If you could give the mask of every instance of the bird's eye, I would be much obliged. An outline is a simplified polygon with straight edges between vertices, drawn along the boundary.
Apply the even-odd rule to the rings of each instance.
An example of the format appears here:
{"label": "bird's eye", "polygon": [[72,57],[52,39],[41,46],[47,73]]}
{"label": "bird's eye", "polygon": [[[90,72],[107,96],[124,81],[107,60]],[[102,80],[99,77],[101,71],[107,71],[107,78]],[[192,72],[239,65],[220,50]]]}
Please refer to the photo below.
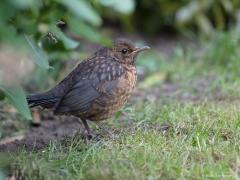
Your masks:
{"label": "bird's eye", "polygon": [[122,49],[122,51],[120,51],[124,54],[125,54],[129,51],[126,49]]}

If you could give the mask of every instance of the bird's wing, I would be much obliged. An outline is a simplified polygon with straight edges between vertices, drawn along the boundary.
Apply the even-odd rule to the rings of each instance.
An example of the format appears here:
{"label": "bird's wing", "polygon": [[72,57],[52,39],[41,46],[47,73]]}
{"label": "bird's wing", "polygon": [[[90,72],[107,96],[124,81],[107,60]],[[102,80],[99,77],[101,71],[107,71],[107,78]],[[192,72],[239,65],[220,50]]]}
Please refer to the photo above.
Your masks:
{"label": "bird's wing", "polygon": [[[95,61],[94,65],[91,68],[91,62],[89,62],[88,68],[83,67],[87,69],[82,69],[82,73],[84,72],[88,72],[90,67],[91,72],[84,75],[76,74],[74,75],[73,80],[74,82],[72,86],[62,99],[56,108],[54,113],[61,114],[67,114],[72,113],[70,114],[79,113],[77,114],[83,113],[88,110],[92,103],[104,93],[109,93],[118,85],[118,80],[124,72],[123,67],[115,61],[106,57],[100,61]],[[80,73],[81,69],[78,69]]]}

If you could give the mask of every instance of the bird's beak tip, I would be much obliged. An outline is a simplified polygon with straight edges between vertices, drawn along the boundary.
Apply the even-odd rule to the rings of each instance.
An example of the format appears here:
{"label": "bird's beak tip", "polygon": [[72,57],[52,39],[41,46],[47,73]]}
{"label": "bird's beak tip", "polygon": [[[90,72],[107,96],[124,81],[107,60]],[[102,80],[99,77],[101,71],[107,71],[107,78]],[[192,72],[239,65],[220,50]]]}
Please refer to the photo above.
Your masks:
{"label": "bird's beak tip", "polygon": [[151,49],[149,46],[144,46],[142,47],[138,47],[136,51],[137,52],[139,52]]}
{"label": "bird's beak tip", "polygon": [[148,46],[144,46],[144,47],[139,48],[142,50],[147,50],[152,49]]}

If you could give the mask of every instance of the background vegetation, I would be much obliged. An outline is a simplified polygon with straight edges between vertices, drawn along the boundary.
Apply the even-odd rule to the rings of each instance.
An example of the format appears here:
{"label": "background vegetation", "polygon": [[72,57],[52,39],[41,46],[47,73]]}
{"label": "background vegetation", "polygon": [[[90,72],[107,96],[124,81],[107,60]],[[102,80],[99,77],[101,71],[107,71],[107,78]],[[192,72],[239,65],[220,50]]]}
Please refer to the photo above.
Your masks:
{"label": "background vegetation", "polygon": [[[123,109],[129,115],[125,117],[120,113],[105,125],[115,134],[114,138],[104,137],[103,141],[86,143],[79,139],[67,139],[63,142],[53,143],[43,150],[38,152],[27,152],[23,151],[18,154],[12,154],[12,158],[8,159],[0,157],[1,162],[6,161],[17,177],[22,175],[27,178],[36,177],[44,179],[65,178],[102,179],[131,178],[140,179],[177,178],[225,178],[236,179],[240,177],[239,162],[240,147],[239,136],[240,121],[239,111],[240,69],[240,48],[240,1],[236,0],[135,0],[67,0],[2,0],[0,7],[0,99],[0,138],[11,136],[5,129],[10,121],[14,121],[14,128],[17,133],[28,130],[28,123],[23,121],[33,119],[25,99],[25,92],[45,90],[60,80],[75,63],[74,59],[82,59],[88,56],[89,47],[95,50],[95,43],[111,47],[111,38],[114,33],[133,37],[138,36],[148,41],[153,50],[141,56],[137,62],[140,78],[136,94],[133,98],[132,103]],[[15,107],[21,115],[11,110],[5,110],[9,103]],[[157,46],[163,46],[166,50],[173,48],[167,55]],[[167,47],[172,38],[175,43],[174,47]],[[0,171],[0,178],[6,175],[6,171]]]}
{"label": "background vegetation", "polygon": [[[58,0],[51,1],[47,0],[27,0],[19,1],[11,0],[9,1],[3,0],[0,11],[1,24],[0,39],[2,43],[1,49],[5,52],[5,47],[19,49],[26,51],[26,53],[20,55],[23,60],[25,56],[31,54],[31,59],[42,69],[38,69],[33,83],[37,86],[43,86],[43,80],[47,77],[45,69],[52,67],[59,70],[61,68],[60,61],[70,56],[74,49],[84,46],[79,42],[66,35],[65,30],[68,29],[68,33],[74,33],[81,40],[85,39],[89,41],[100,43],[106,45],[110,45],[109,39],[98,31],[100,26],[104,24],[111,24],[122,28],[126,31],[136,31],[151,35],[155,35],[162,30],[171,30],[190,35],[195,32],[199,32],[207,36],[209,36],[214,33],[214,29],[221,30],[226,30],[231,27],[240,28],[240,19],[239,10],[240,2],[236,0],[225,1],[211,0],[195,0],[167,1],[157,0],[149,1],[125,0],[120,2],[113,0],[108,1],[104,0],[95,1],[73,0],[68,1]],[[9,84],[7,85],[6,78],[1,78],[1,100],[5,96],[27,119],[31,118],[25,100],[23,90],[19,87],[13,91]],[[54,71],[53,76],[58,77],[58,72]],[[16,86],[16,81],[11,86]],[[3,70],[3,74],[8,73]]]}

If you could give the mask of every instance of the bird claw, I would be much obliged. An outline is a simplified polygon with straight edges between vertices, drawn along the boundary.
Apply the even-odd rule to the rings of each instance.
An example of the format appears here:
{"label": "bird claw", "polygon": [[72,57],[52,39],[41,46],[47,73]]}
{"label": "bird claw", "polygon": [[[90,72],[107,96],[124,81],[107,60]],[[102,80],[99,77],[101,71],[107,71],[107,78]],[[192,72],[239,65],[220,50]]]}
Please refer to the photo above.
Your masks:
{"label": "bird claw", "polygon": [[89,134],[85,134],[87,135],[85,136],[87,140],[99,141],[100,139],[100,134],[88,133]]}
{"label": "bird claw", "polygon": [[114,136],[112,132],[108,130],[103,126],[99,126],[100,130],[104,132],[112,139],[114,138]]}

